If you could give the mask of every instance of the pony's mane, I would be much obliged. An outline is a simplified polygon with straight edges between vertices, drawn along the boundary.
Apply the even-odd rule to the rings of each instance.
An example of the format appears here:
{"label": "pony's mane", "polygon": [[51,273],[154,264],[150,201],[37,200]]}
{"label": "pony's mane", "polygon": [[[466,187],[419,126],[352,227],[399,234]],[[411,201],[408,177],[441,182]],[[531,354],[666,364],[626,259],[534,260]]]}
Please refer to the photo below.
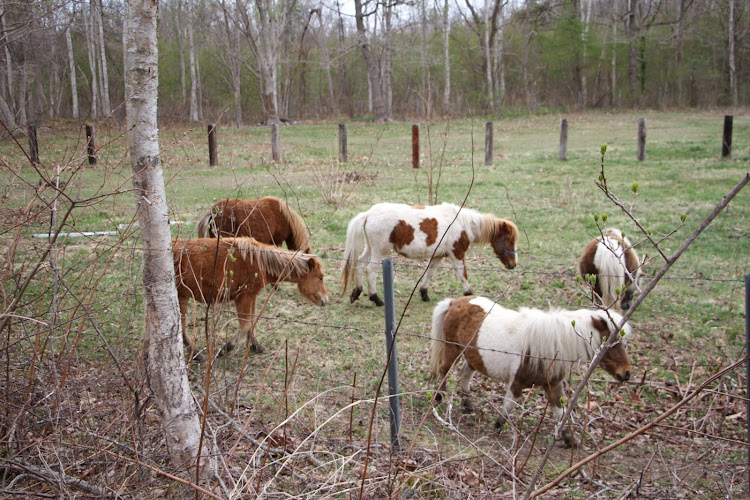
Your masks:
{"label": "pony's mane", "polygon": [[299,214],[291,209],[285,201],[279,198],[268,195],[267,199],[275,200],[278,204],[284,216],[289,223],[296,249],[307,251],[310,247],[310,239],[306,224]]}
{"label": "pony's mane", "polygon": [[[579,361],[589,361],[595,351],[600,347],[602,340],[600,333],[593,325],[592,318],[598,311],[585,310],[571,311],[556,309],[545,311],[523,307],[519,311],[525,333],[523,350],[529,357],[529,366],[533,371],[546,373],[549,380],[564,378],[569,372],[573,364]],[[604,317],[610,327],[612,329],[610,322]],[[572,321],[576,322],[574,328]]]}
{"label": "pony's mane", "polygon": [[519,238],[519,231],[516,225],[509,220],[499,218],[491,214],[481,214],[479,221],[479,231],[475,241],[483,243],[489,243],[496,239],[503,231],[502,227],[505,227],[510,231],[508,235],[509,240],[516,242]]}
{"label": "pony's mane", "polygon": [[223,238],[222,241],[239,250],[242,258],[252,264],[256,264],[265,275],[277,277],[283,274],[296,278],[301,278],[309,272],[308,262],[315,257],[309,254],[281,249],[272,245],[263,244],[250,237],[239,237],[237,238]]}

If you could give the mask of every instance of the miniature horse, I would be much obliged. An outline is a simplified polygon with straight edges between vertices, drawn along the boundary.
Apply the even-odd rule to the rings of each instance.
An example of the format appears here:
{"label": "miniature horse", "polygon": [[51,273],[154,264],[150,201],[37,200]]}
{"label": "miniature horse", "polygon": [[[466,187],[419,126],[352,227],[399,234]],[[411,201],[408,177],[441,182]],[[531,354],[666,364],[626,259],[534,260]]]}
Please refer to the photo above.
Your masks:
{"label": "miniature horse", "polygon": [[[245,336],[255,352],[263,352],[263,348],[253,336],[257,295],[265,285],[286,281],[298,284],[299,293],[316,305],[325,306],[329,299],[324,283],[322,262],[315,256],[260,243],[251,238],[209,239],[178,240],[173,243],[173,254],[184,341],[191,348],[191,354],[196,352],[195,345],[186,330],[186,312],[190,298],[205,304],[234,301],[240,326],[239,332],[225,345],[223,351],[230,352],[238,342],[241,336]],[[194,359],[203,361],[203,355],[197,354]]]}
{"label": "miniature horse", "polygon": [[580,274],[584,279],[588,275],[597,276],[594,285],[594,300],[605,307],[613,307],[619,311],[628,310],[633,298],[639,290],[642,265],[636,252],[627,238],[623,236],[621,230],[614,228],[608,228],[600,236],[589,242],[579,260],[578,269]]}
{"label": "miniature horse", "polygon": [[[575,311],[553,310],[546,312],[536,309],[522,308],[518,311],[507,309],[486,298],[474,296],[443,300],[434,308],[432,321],[430,367],[432,377],[441,381],[436,400],[441,400],[447,374],[456,359],[463,353],[466,362],[460,371],[458,380],[461,391],[468,397],[471,379],[475,371],[504,382],[507,388],[503,412],[496,423],[496,427],[502,427],[524,389],[535,385],[543,387],[556,422],[562,418],[561,397],[563,393],[562,381],[568,376],[574,363],[590,361],[605,339],[615,332],[616,325],[609,320],[605,311],[583,309]],[[628,381],[633,369],[624,341],[620,340],[607,351],[600,365],[620,382]],[[568,444],[574,443],[566,428],[562,434]],[[619,322],[623,317],[610,311],[612,321]],[[630,334],[630,326],[626,324],[623,331]]]}
{"label": "miniature horse", "polygon": [[307,228],[305,223],[301,216],[293,210],[281,199],[270,196],[255,200],[249,200],[234,198],[229,198],[218,201],[212,207],[209,213],[204,216],[198,224],[198,238],[215,238],[217,234],[223,237],[251,237],[261,243],[280,246],[285,242],[288,250],[300,250],[306,253],[311,253]]}
{"label": "miniature horse", "polygon": [[356,216],[349,222],[347,230],[342,277],[344,294],[351,279],[355,284],[349,300],[353,303],[362,294],[362,270],[366,268],[369,299],[379,306],[384,305],[376,292],[375,280],[382,260],[393,250],[406,258],[423,259],[433,257],[420,288],[420,293],[423,301],[429,301],[428,288],[436,267],[442,258],[448,257],[462,285],[464,295],[472,295],[468,281],[464,259],[470,243],[491,243],[496,255],[507,269],[512,269],[517,265],[516,244],[519,238],[519,231],[513,222],[452,204],[444,203],[440,205],[416,207],[404,204],[381,203]]}

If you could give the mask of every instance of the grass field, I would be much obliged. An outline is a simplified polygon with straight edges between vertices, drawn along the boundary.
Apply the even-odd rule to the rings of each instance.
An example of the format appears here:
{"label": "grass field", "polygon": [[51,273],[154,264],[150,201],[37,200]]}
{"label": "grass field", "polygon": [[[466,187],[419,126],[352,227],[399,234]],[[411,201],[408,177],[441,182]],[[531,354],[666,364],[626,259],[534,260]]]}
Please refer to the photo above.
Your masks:
{"label": "grass field", "polygon": [[[472,390],[476,413],[462,413],[454,381],[448,384],[455,403],[436,410],[449,427],[437,420],[429,403],[437,385],[427,379],[431,308],[443,297],[461,295],[461,286],[446,263],[432,281],[430,304],[422,302],[416,289],[425,264],[394,256],[403,452],[391,454],[387,404],[380,398],[371,428],[372,401],[384,373],[384,312],[364,297],[351,305],[339,279],[347,222],[356,214],[381,201],[412,203],[452,202],[513,220],[522,232],[516,269],[505,271],[487,246],[472,247],[466,260],[472,291],[508,306],[577,308],[584,291],[576,281],[576,262],[585,245],[598,232],[593,214],[607,214],[607,225],[625,230],[633,241],[643,240],[634,223],[594,184],[602,170],[601,145],[608,145],[603,164],[608,186],[652,234],[670,256],[750,169],[750,115],[735,115],[732,157],[721,159],[722,112],[585,113],[569,115],[568,161],[558,161],[559,115],[527,116],[494,120],[494,165],[484,166],[484,120],[421,124],[421,168],[411,169],[411,123],[347,123],[349,162],[338,163],[338,124],[299,124],[281,127],[282,163],[272,163],[268,128],[219,128],[219,167],[209,168],[205,130],[161,129],[160,142],[171,221],[195,222],[218,198],[279,196],[304,217],[312,234],[312,248],[324,260],[331,303],[324,310],[305,302],[291,285],[283,286],[269,298],[256,334],[268,350],[263,354],[234,354],[212,365],[208,422],[222,455],[224,487],[212,485],[221,496],[330,497],[365,497],[442,498],[522,497],[549,443],[554,424],[545,415],[542,390],[527,392],[513,426],[498,434],[492,426],[505,394],[502,385],[476,375]],[[172,485],[160,475],[146,473],[134,458],[163,469],[163,438],[150,401],[134,416],[135,395],[123,381],[143,390],[138,364],[142,320],[138,229],[131,227],[114,236],[61,239],[56,253],[59,278],[45,255],[47,240],[31,236],[49,231],[53,208],[62,231],[111,231],[136,221],[124,131],[102,126],[97,135],[98,165],[85,164],[85,141],[70,123],[56,123],[39,131],[41,165],[33,169],[17,144],[6,139],[0,146],[4,191],[0,200],[0,244],[3,250],[3,298],[5,311],[30,273],[34,275],[2,340],[3,415],[0,460],[22,456],[32,464],[56,454],[72,476],[143,498],[169,495]],[[570,450],[558,443],[535,486],[554,480],[567,466],[642,427],[689,395],[708,378],[744,356],[745,295],[743,278],[750,270],[750,192],[746,187],[686,251],[632,316],[633,335],[628,341],[636,372],[628,384],[617,385],[600,369],[588,386],[576,413],[576,428],[584,434],[583,447]],[[551,491],[558,497],[714,498],[747,496],[745,374],[741,366],[716,379],[668,419],[590,463]],[[232,335],[238,326],[231,306],[215,318],[217,336]],[[650,258],[646,282],[665,264],[655,248],[644,240],[637,250]],[[647,119],[647,158],[637,162],[637,121]],[[193,363],[190,373],[200,403],[206,367]],[[190,330],[205,344],[203,308],[197,306]],[[61,195],[39,187],[40,176],[54,183],[59,164]],[[21,481],[30,492],[57,491],[30,478]],[[195,225],[173,225],[175,237],[189,237]],[[275,453],[266,453],[256,444],[268,435]],[[362,484],[362,470],[369,453],[367,478]]]}

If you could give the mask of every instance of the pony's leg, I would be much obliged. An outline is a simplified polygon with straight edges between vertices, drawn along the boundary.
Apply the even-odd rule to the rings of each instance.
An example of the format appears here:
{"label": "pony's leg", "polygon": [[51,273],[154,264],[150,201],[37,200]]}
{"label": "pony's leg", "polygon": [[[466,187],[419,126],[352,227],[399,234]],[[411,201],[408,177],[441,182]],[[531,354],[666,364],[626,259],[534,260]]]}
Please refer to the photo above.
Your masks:
{"label": "pony's leg", "polygon": [[470,285],[466,276],[466,268],[465,263],[463,259],[458,260],[455,256],[451,255],[450,259],[456,275],[461,283],[463,291],[463,296],[473,295]]}
{"label": "pony's leg", "polygon": [[179,301],[181,325],[182,329],[182,334],[185,345],[188,346],[189,350],[188,360],[194,360],[198,362],[205,362],[205,356],[198,352],[192,338],[190,336],[187,331],[187,320],[186,316],[187,312],[189,299],[185,298],[180,298]]}
{"label": "pony's leg", "polygon": [[247,342],[251,344],[252,350],[257,353],[261,353],[265,350],[263,346],[258,343],[254,336],[254,327],[253,329],[256,301],[256,294],[245,293],[238,296],[235,300],[240,329],[237,335],[225,345],[224,351],[229,352],[239,343],[239,339],[243,336],[247,337]]}
{"label": "pony's leg", "polygon": [[434,257],[426,272],[422,283],[420,287],[420,294],[423,301],[430,301],[428,293],[430,283],[433,276],[437,267],[441,261],[443,257]]}
{"label": "pony's leg", "polygon": [[460,368],[458,378],[460,391],[462,398],[462,406],[465,413],[473,413],[475,410],[470,395],[470,383],[475,371],[465,359]]}
{"label": "pony's leg", "polygon": [[365,238],[365,247],[357,262],[354,263],[355,269],[355,276],[354,287],[350,296],[350,303],[354,303],[359,297],[362,291],[363,274],[366,266],[362,263],[369,261],[370,253],[370,248]]}
{"label": "pony's leg", "polygon": [[[369,298],[377,306],[382,306],[385,304],[377,294],[376,283],[376,279],[378,274],[378,270],[381,264],[382,257],[381,259],[368,260],[366,267]],[[368,259],[373,257],[374,252],[368,255]]]}
{"label": "pony's leg", "polygon": [[517,399],[521,396],[523,388],[516,384],[510,383],[507,388],[502,410],[495,423],[495,428],[499,431],[503,430],[510,421],[510,416],[513,410],[518,406]]}
{"label": "pony's leg", "polygon": [[566,446],[570,448],[576,448],[579,444],[575,436],[571,433],[570,422],[560,422],[564,412],[561,401],[563,394],[563,385],[561,381],[556,384],[549,386],[546,390],[549,405],[552,410],[553,418],[555,425],[561,424],[560,435]]}

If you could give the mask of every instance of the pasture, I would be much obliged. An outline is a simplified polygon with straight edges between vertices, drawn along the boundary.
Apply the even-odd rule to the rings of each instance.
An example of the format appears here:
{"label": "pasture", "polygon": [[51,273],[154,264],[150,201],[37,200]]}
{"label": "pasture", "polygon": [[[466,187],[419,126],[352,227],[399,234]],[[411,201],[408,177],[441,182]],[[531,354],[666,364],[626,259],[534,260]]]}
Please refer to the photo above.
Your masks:
{"label": "pasture", "polygon": [[[523,496],[549,444],[554,427],[540,388],[524,392],[512,424],[498,432],[494,427],[506,389],[494,381],[475,375],[472,387],[475,412],[462,412],[454,368],[444,400],[434,415],[430,402],[438,383],[428,380],[431,311],[441,298],[461,296],[461,285],[447,262],[442,262],[430,286],[431,302],[421,302],[418,285],[425,263],[394,255],[397,333],[402,420],[402,451],[391,453],[385,382],[372,412],[385,367],[384,310],[363,297],[352,305],[341,289],[340,274],[348,221],[377,202],[420,204],[451,202],[513,221],[520,231],[517,268],[506,270],[487,244],[471,246],[465,259],[472,291],[509,307],[576,308],[589,305],[576,278],[576,262],[588,242],[598,234],[594,214],[609,227],[621,228],[651,262],[645,270],[645,284],[662,266],[664,261],[627,216],[594,185],[601,171],[601,144],[607,144],[604,166],[608,186],[671,255],[732,188],[750,171],[750,115],[735,113],[732,157],[720,158],[723,112],[570,113],[568,161],[558,161],[559,114],[494,119],[494,163],[484,166],[484,119],[421,124],[421,169],[411,169],[411,123],[347,123],[349,162],[337,162],[337,124],[299,124],[281,127],[282,162],[272,163],[268,128],[218,128],[219,167],[209,167],[205,129],[162,128],[160,143],[171,220],[193,223],[173,225],[174,237],[195,237],[195,223],[221,198],[281,197],[303,217],[311,233],[311,248],[323,262],[330,302],[324,309],[308,303],[289,282],[260,292],[256,308],[263,314],[254,335],[267,349],[261,355],[239,349],[211,364],[190,364],[188,371],[199,406],[207,410],[208,436],[219,446],[222,483],[212,483],[220,497],[357,498],[361,488],[365,498],[513,498]],[[98,127],[99,164],[85,164],[85,138],[69,123],[56,123],[39,130],[41,164],[34,168],[14,141],[1,143],[0,231],[4,311],[23,288],[22,299],[2,334],[1,370],[0,462],[18,459],[41,469],[61,469],[98,487],[144,498],[178,495],[172,482],[155,471],[165,468],[163,440],[139,363],[141,327],[140,249],[125,136],[115,123]],[[542,488],[572,464],[644,426],[744,356],[745,300],[743,276],[750,271],[750,188],[745,188],[695,241],[633,314],[628,346],[634,369],[629,381],[620,385],[598,369],[579,402],[574,422],[583,446],[569,450],[557,442],[535,485]],[[560,498],[747,496],[745,369],[742,364],[711,381],[667,419],[594,460],[550,490]],[[219,346],[238,331],[237,317],[230,303],[206,318],[205,307],[192,303],[188,326],[199,347],[209,339]],[[61,238],[49,260],[47,240],[31,235],[49,232],[52,215],[61,231],[112,231],[122,224],[119,235]],[[637,120],[647,118],[647,157],[637,162]],[[33,492],[59,492],[30,474],[19,483]],[[39,178],[53,181],[60,166],[60,196]],[[573,374],[565,390],[578,386]]]}

